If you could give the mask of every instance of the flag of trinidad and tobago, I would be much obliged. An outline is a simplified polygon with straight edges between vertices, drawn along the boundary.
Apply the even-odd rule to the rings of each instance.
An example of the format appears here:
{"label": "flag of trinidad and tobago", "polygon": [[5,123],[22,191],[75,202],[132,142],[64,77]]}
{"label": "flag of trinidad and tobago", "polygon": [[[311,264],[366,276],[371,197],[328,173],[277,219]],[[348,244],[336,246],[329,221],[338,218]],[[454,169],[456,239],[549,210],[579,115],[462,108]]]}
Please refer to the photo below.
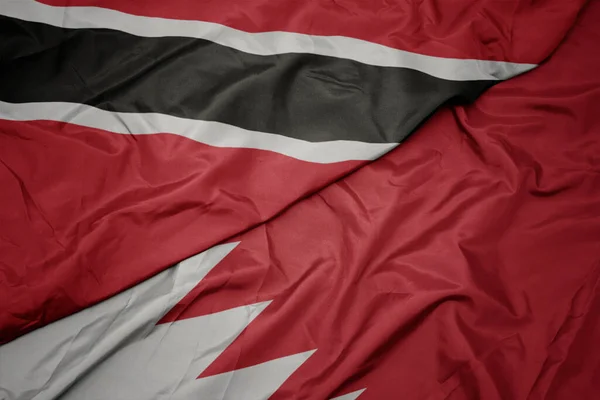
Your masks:
{"label": "flag of trinidad and tobago", "polygon": [[600,2],[577,0],[306,0],[0,0],[0,400],[539,400],[594,400],[600,398],[600,75]]}

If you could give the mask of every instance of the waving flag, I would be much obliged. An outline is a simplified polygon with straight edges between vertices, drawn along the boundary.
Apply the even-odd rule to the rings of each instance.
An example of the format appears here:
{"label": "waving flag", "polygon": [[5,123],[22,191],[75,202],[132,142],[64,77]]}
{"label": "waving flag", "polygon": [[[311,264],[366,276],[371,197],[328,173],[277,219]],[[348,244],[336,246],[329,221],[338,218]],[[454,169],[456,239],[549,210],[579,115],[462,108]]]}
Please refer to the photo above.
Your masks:
{"label": "waving flag", "polygon": [[[310,2],[72,1],[0,1],[0,141],[3,186],[0,266],[0,395],[7,399],[371,399],[520,398],[560,394],[565,387],[577,386],[585,399],[593,391],[592,380],[569,383],[555,358],[571,362],[564,350],[590,341],[595,326],[583,318],[596,305],[598,216],[595,124],[586,105],[595,102],[592,48],[596,6],[589,6],[569,39],[544,67],[498,87],[473,107],[458,108],[498,82],[533,69],[557,47],[574,22],[583,2],[458,1],[443,5],[433,2]],[[569,110],[581,123],[565,134],[569,114],[555,110]],[[447,109],[419,128],[430,114],[447,105]],[[415,138],[383,157],[417,129]],[[582,93],[582,107],[573,104],[571,93]]]}

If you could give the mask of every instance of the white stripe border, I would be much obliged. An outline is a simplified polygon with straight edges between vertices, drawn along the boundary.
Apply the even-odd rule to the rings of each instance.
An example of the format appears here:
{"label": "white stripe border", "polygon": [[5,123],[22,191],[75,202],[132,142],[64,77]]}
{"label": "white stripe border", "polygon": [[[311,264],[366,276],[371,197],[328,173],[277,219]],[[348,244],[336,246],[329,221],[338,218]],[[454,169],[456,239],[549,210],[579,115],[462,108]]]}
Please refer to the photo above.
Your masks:
{"label": "white stripe border", "polygon": [[132,113],[112,112],[81,104],[61,102],[31,103],[14,104],[0,101],[0,119],[15,121],[32,121],[41,120],[58,121],[102,130],[114,133],[127,135],[131,134],[144,135],[163,133],[173,134],[215,147],[230,148],[247,148],[271,151],[304,161],[324,164],[355,160],[375,160],[398,145],[397,143],[368,143],[343,140],[320,142],[311,142],[276,134],[248,130],[219,122],[187,119],[158,113]]}
{"label": "white stripe border", "polygon": [[438,78],[455,81],[478,80],[503,80],[536,68],[535,64],[516,63],[484,60],[443,58],[413,53],[358,39],[341,36],[323,36],[284,32],[271,32],[249,33],[215,23],[200,21],[178,20],[131,15],[118,11],[95,7],[61,7],[51,6],[31,0],[0,0],[0,15],[72,29],[95,28],[106,28],[120,31],[143,37],[189,37],[203,39],[248,53],[259,55],[272,55],[288,53],[306,53],[350,59],[366,64],[385,67],[401,67],[416,70]]}

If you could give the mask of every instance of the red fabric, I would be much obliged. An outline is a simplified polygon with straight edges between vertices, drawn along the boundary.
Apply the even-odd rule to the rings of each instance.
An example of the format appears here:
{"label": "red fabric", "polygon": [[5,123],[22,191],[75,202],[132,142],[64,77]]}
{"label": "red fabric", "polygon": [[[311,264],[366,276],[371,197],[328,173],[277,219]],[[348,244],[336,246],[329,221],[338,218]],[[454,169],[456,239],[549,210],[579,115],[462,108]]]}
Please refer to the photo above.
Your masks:
{"label": "red fabric", "polygon": [[600,352],[597,345],[600,334],[600,279],[596,276],[592,276],[589,283],[573,302],[572,309],[549,351],[550,355],[544,364],[545,367],[530,395],[530,399],[539,399],[556,400],[578,398],[576,399],[596,398],[600,392]]}
{"label": "red fabric", "polygon": [[594,51],[600,38],[600,3],[591,4],[572,33],[548,64],[525,76],[496,86],[473,106],[439,113],[402,147],[297,205],[276,219],[234,239],[242,243],[199,284],[162,322],[192,317],[267,300],[274,301],[201,376],[207,376],[254,365],[291,354],[318,349],[290,378],[271,399],[323,399],[366,388],[359,400],[404,399],[596,399],[600,390],[600,359],[597,344],[600,333],[600,121],[592,105],[600,103],[600,54]]}
{"label": "red fabric", "polygon": [[418,1],[396,0],[317,0],[308,1],[288,0],[202,0],[38,0],[43,3],[64,6],[98,6],[144,16],[215,22],[248,32],[283,31],[321,35],[339,35],[357,38],[404,50],[441,57],[466,58],[532,63],[539,63],[556,47],[574,21],[585,0],[553,0],[531,1],[507,0],[426,0]]}
{"label": "red fabric", "polygon": [[[5,194],[0,198],[0,344],[95,303],[141,281],[182,259],[269,219],[296,200],[358,168],[359,164],[314,165],[264,151],[215,149],[169,135],[121,136],[60,123],[17,123],[0,120],[0,184]],[[146,1],[80,3],[70,0],[62,5],[100,5],[158,17],[204,18],[253,31],[287,29],[320,34],[347,34],[375,41],[398,37],[399,45],[439,54],[514,59],[497,35],[509,37],[507,32],[520,26],[517,21],[531,10],[516,3],[487,1],[468,6],[463,0],[451,8],[437,3],[403,3],[383,7],[379,2],[298,2],[291,9],[288,3]],[[570,2],[569,7],[546,1],[535,5],[537,21],[560,18],[552,27],[553,34],[535,42],[538,50],[555,46],[572,19],[579,2]],[[466,25],[464,15],[479,16],[487,21],[496,21],[479,28],[479,17]],[[385,34],[372,29],[376,25],[386,29]],[[394,11],[388,19],[387,7]]]}
{"label": "red fabric", "polygon": [[63,123],[43,121],[26,123],[0,120],[0,180],[2,189],[0,216],[0,343],[8,341],[28,331],[80,310],[117,293],[163,270],[173,264],[271,217],[289,204],[357,167],[360,163],[313,164],[262,150],[216,148],[173,135],[121,135]]}
{"label": "red fabric", "polygon": [[[499,84],[473,106],[440,113],[406,144],[380,160],[298,204],[273,221],[238,237],[242,242],[166,320],[194,316],[266,299],[274,301],[204,374],[212,374],[315,348],[319,349],[272,398],[322,399],[367,387],[359,399],[525,399],[595,399],[599,391],[597,341],[600,332],[598,292],[600,241],[600,122],[593,106],[600,102],[599,2],[589,6],[576,28],[547,65],[510,82]],[[215,149],[169,135],[121,136],[54,122],[14,123],[3,121],[0,126],[1,196],[0,340],[7,340],[27,330],[88,305],[169,265],[272,215],[307,192],[357,166],[353,164],[315,165],[260,151]]]}

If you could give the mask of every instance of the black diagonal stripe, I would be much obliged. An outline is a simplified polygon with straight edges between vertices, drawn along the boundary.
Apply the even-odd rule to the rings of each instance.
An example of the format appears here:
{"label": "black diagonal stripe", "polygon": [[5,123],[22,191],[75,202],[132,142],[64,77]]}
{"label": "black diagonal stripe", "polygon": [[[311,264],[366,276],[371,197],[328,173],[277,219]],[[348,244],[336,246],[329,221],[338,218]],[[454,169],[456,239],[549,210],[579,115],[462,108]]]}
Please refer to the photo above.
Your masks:
{"label": "black diagonal stripe", "polygon": [[259,56],[242,52],[204,40],[176,37],[144,38],[117,31],[102,29],[65,29],[0,16],[0,100],[16,103],[57,101],[83,103],[110,111],[129,112],[157,112],[185,118],[217,121],[252,130],[279,134],[310,141],[353,140],[368,142],[400,142],[439,106],[449,101],[470,101],[495,82],[489,81],[448,81],[409,69],[371,66],[345,59],[307,54],[282,54],[274,56]]}

